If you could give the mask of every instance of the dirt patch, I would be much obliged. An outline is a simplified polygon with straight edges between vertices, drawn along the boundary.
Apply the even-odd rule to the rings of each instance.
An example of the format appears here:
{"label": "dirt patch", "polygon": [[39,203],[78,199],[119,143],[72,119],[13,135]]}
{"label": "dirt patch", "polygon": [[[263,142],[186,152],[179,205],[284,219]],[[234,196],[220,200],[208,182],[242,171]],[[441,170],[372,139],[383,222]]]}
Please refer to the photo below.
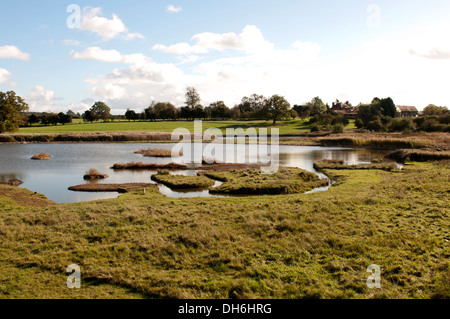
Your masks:
{"label": "dirt patch", "polygon": [[44,207],[56,205],[56,203],[49,201],[44,195],[25,189],[19,188],[14,186],[0,185],[0,195],[8,198],[16,202],[18,206],[40,207]]}
{"label": "dirt patch", "polygon": [[5,182],[0,182],[0,185],[15,186],[19,186],[24,183],[23,182],[23,181],[17,179],[13,179]]}
{"label": "dirt patch", "polygon": [[69,187],[69,190],[73,191],[82,192],[113,192],[126,193],[135,190],[143,188],[148,188],[155,187],[155,184],[147,183],[125,183],[121,184],[86,184]]}

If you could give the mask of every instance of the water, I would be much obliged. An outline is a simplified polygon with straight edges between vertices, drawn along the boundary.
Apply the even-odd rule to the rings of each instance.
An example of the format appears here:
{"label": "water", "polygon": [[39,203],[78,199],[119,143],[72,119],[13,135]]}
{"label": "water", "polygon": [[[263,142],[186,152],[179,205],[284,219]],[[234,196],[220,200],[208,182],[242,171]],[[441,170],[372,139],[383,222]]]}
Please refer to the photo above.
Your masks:
{"label": "water", "polygon": [[[111,170],[111,166],[116,163],[140,162],[166,164],[173,161],[169,158],[147,158],[133,152],[137,150],[152,148],[172,149],[175,144],[169,143],[154,144],[134,143],[109,143],[101,144],[97,143],[87,144],[0,144],[0,181],[5,181],[16,178],[25,182],[20,187],[44,194],[49,199],[57,203],[70,203],[112,198],[120,195],[116,193],[86,193],[69,191],[68,187],[86,183],[83,179],[84,173],[92,167],[110,177],[100,182],[109,184],[120,183],[154,183],[150,178],[156,171]],[[330,159],[343,160],[349,164],[363,164],[370,163],[372,159],[383,157],[387,152],[371,150],[343,148],[333,148],[302,146],[281,146],[279,148],[279,165],[284,166],[301,168],[325,177],[314,170],[312,162],[323,159]],[[171,197],[212,197],[208,190],[182,191],[173,191],[163,185],[158,185],[161,192],[165,195]],[[42,152],[47,153],[53,156],[49,161],[32,161],[31,156]],[[188,170],[184,171],[176,171],[171,173],[186,175],[197,175],[197,170]],[[184,156],[176,160],[176,162],[188,162],[191,155],[187,151]],[[256,154],[250,153],[247,159],[255,159]]]}

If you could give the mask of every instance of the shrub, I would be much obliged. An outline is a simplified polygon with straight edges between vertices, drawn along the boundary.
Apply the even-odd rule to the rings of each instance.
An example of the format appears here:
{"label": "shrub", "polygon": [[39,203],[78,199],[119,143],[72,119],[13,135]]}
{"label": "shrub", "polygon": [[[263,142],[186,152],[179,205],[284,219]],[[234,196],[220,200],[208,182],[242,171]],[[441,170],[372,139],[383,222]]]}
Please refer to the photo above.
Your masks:
{"label": "shrub", "polygon": [[100,179],[104,179],[108,177],[108,175],[100,173],[100,172],[95,169],[91,169],[93,168],[89,169],[84,176],[84,179],[87,180]]}
{"label": "shrub", "polygon": [[332,129],[332,132],[335,133],[343,133],[344,131],[344,125],[342,124],[335,124]]}

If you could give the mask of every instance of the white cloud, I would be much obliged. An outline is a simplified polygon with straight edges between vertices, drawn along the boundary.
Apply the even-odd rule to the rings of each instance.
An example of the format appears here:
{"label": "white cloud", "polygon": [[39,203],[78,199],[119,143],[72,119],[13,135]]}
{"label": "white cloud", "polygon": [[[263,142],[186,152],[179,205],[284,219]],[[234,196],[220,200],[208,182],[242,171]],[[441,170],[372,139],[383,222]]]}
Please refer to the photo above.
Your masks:
{"label": "white cloud", "polygon": [[30,54],[22,52],[20,49],[15,46],[7,45],[0,47],[0,58],[9,59],[16,59],[20,60],[29,61],[31,58]]}
{"label": "white cloud", "polygon": [[[411,54],[411,50],[427,53],[426,48],[432,47],[439,48],[438,52],[446,52],[445,40],[450,28],[441,28],[440,34],[436,35],[437,26],[430,28],[419,28],[405,33],[372,40],[333,54],[321,55],[321,48],[319,44],[303,41],[294,41],[290,47],[281,49],[265,39],[260,30],[253,26],[247,26],[240,34],[230,33],[199,33],[192,38],[194,44],[182,43],[167,46],[157,45],[154,49],[177,55],[174,62],[161,64],[141,54],[124,55],[117,51],[89,48],[78,57],[129,64],[128,67],[113,70],[108,74],[89,79],[87,83],[92,94],[98,98],[105,99],[112,108],[117,110],[129,107],[139,109],[146,107],[152,100],[169,101],[177,105],[183,105],[185,89],[189,85],[198,89],[204,105],[222,99],[230,108],[238,103],[242,97],[255,93],[266,95],[282,94],[293,104],[301,104],[319,95],[325,102],[330,103],[336,99],[347,100],[354,104],[370,102],[374,96],[392,97],[397,105],[414,105],[421,109],[430,103],[449,105],[446,75],[450,72],[450,59],[438,58],[428,55]],[[234,55],[219,54],[227,50],[232,50]],[[182,67],[182,63],[189,63],[189,67]],[[214,55],[206,54],[214,50]]]}
{"label": "white cloud", "polygon": [[47,90],[44,86],[40,85],[36,85],[27,95],[26,100],[30,107],[30,111],[37,112],[56,112],[57,110],[55,107],[55,94],[52,90]]}
{"label": "white cloud", "polygon": [[77,52],[72,55],[73,59],[90,60],[94,60],[106,62],[122,62],[123,58],[120,52],[115,50],[104,50],[99,47],[90,47],[81,52]]}
{"label": "white cloud", "polygon": [[108,41],[119,36],[121,36],[126,39],[144,38],[143,34],[135,33],[130,33],[120,18],[115,14],[113,14],[112,19],[100,16],[102,15],[102,9],[99,7],[96,8],[86,7],[83,11],[82,21],[81,22],[80,29],[90,31],[102,37],[103,41]]}
{"label": "white cloud", "polygon": [[171,4],[166,7],[166,11],[172,13],[177,13],[182,11],[182,7],[179,6],[177,7]]}
{"label": "white cloud", "polygon": [[192,37],[191,41],[197,41],[193,46],[188,43],[179,43],[168,46],[157,44],[152,49],[168,53],[180,55],[193,54],[204,54],[213,51],[219,51],[232,50],[243,51],[249,53],[255,53],[267,50],[272,50],[274,45],[264,39],[261,31],[255,26],[247,25],[240,34],[237,34],[232,32],[220,34],[207,32],[198,34]]}
{"label": "white cloud", "polygon": [[11,76],[11,74],[8,70],[0,68],[0,84],[6,84],[9,80]]}

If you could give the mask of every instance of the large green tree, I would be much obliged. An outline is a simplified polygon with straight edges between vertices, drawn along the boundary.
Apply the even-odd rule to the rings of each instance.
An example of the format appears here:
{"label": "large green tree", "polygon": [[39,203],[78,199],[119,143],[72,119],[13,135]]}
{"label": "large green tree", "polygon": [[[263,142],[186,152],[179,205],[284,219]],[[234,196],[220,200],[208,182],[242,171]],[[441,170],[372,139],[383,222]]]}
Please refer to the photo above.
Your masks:
{"label": "large green tree", "polygon": [[106,121],[110,119],[111,118],[111,114],[110,113],[111,109],[103,102],[99,102],[101,101],[97,102],[91,107],[90,111],[93,113],[97,121],[97,119],[101,119],[104,121]]}
{"label": "large green tree", "polygon": [[266,100],[266,111],[267,117],[273,120],[273,124],[275,125],[277,120],[285,116],[289,113],[290,109],[290,103],[283,97],[279,95],[273,95],[273,96]]}
{"label": "large green tree", "polygon": [[313,115],[322,114],[326,112],[327,110],[326,104],[318,97],[314,97],[311,101],[311,102],[306,103],[306,106],[310,108],[312,116]]}
{"label": "large green tree", "polygon": [[5,93],[0,91],[0,133],[8,132],[12,131],[16,131],[22,123],[21,113],[29,110],[29,106],[21,97],[16,95],[15,91],[9,91]]}
{"label": "large green tree", "polygon": [[382,110],[382,112],[384,116],[388,116],[394,118],[397,116],[397,109],[395,105],[393,100],[389,97],[388,98],[382,99],[381,99],[379,104]]}

